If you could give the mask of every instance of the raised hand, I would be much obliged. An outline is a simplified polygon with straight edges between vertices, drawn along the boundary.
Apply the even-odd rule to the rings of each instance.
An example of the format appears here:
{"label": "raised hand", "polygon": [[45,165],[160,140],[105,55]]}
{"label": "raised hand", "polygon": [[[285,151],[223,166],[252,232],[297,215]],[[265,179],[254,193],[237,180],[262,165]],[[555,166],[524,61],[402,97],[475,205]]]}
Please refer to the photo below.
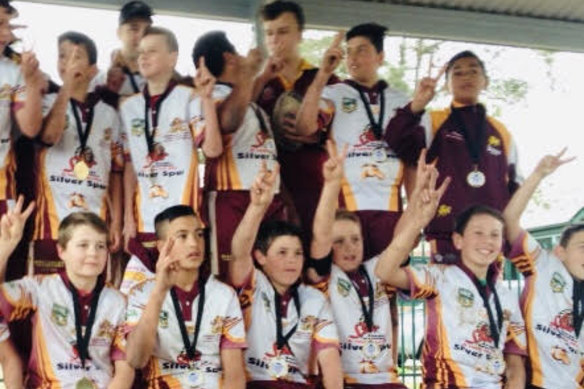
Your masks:
{"label": "raised hand", "polygon": [[411,108],[412,112],[417,113],[423,111],[429,102],[434,98],[437,86],[439,81],[444,74],[446,70],[446,65],[444,65],[439,71],[435,77],[431,77],[431,65],[428,76],[421,79],[416,88],[411,104]]}
{"label": "raised hand", "polygon": [[83,69],[83,65],[80,60],[78,54],[79,47],[75,45],[67,61],[65,68],[65,73],[63,79],[63,87],[69,89],[67,90],[72,90],[77,82],[79,82],[84,76]]}
{"label": "raised hand", "polygon": [[253,49],[249,50],[247,56],[242,59],[242,75],[246,80],[248,82],[256,76],[259,72],[264,59],[261,51],[258,47]]}
{"label": "raised hand", "polygon": [[160,252],[159,258],[156,264],[156,271],[155,280],[157,287],[161,289],[162,292],[166,292],[174,286],[176,282],[176,278],[179,268],[178,263],[181,258],[176,258],[171,255],[174,244],[174,238],[168,237]]}
{"label": "raised hand", "polygon": [[278,55],[281,51],[282,46],[281,42],[275,50],[276,54],[271,55],[267,60],[261,75],[262,79],[269,80],[275,77],[283,70],[284,66],[283,60]]}
{"label": "raised hand", "polygon": [[199,63],[197,68],[197,72],[194,79],[194,87],[198,95],[202,97],[207,99],[211,98],[215,86],[216,78],[214,77],[206,66],[204,57],[203,56],[199,59]]}
{"label": "raised hand", "polygon": [[534,172],[540,176],[540,178],[544,178],[553,173],[559,167],[574,160],[576,157],[561,159],[567,150],[567,148],[563,148],[558,154],[554,155],[547,155],[542,158],[538,164]]}
{"label": "raised hand", "polygon": [[325,182],[340,182],[344,175],[344,164],[346,157],[349,145],[345,144],[340,154],[337,151],[336,146],[333,141],[329,139],[326,143],[326,146],[329,157],[327,161],[323,165],[323,177]]}
{"label": "raised hand", "polygon": [[23,196],[19,196],[19,197],[14,208],[9,210],[0,220],[0,258],[7,259],[21,240],[26,221],[33,211],[35,206],[35,202],[31,202],[24,211],[22,210],[24,202]]}
{"label": "raised hand", "polygon": [[39,62],[35,54],[31,51],[24,51],[21,56],[21,71],[26,85],[41,85],[44,81],[44,77],[39,67]]}
{"label": "raised hand", "polygon": [[265,161],[262,161],[261,167],[253,183],[250,191],[251,203],[257,206],[268,207],[271,203],[273,199],[279,175],[279,165],[276,163],[273,170],[268,170]]}
{"label": "raised hand", "polygon": [[327,75],[331,75],[336,69],[342,60],[344,56],[344,52],[341,46],[343,40],[345,35],[345,31],[339,31],[333,40],[331,44],[324,54],[320,69],[324,73]]}

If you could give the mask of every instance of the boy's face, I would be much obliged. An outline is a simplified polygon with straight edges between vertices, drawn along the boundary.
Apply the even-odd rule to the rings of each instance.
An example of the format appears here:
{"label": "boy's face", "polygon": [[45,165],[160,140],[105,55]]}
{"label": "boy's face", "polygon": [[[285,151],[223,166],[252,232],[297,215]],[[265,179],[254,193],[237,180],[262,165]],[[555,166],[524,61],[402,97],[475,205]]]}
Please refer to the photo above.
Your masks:
{"label": "boy's face", "polygon": [[64,248],[58,245],[57,247],[59,256],[64,263],[68,275],[72,275],[78,278],[90,278],[99,276],[103,271],[107,262],[109,251],[108,253],[107,239],[106,235],[97,231],[92,227],[88,225],[81,225],[73,229],[71,237]]}
{"label": "boy's face", "polygon": [[333,253],[333,262],[345,272],[352,272],[358,269],[363,261],[363,239],[360,225],[354,221],[348,220],[336,220],[333,225],[332,233],[333,239],[333,243],[332,247]]}
{"label": "boy's face", "polygon": [[158,34],[152,34],[142,38],[139,45],[139,49],[138,64],[140,73],[147,79],[151,79],[155,77],[172,74],[176,64],[178,53],[170,51],[165,36]]}
{"label": "boy's face", "polygon": [[180,267],[185,270],[190,270],[199,269],[205,258],[205,241],[204,230],[201,221],[197,218],[193,216],[182,216],[173,220],[164,227],[163,235],[164,240],[158,240],[158,247],[160,251],[164,243],[167,238],[174,238],[174,243],[170,255],[172,258],[180,258],[179,263]]}
{"label": "boy's face", "polygon": [[302,33],[295,16],[292,12],[283,12],[280,16],[273,20],[263,22],[266,42],[270,57],[271,56],[282,59],[285,59],[291,55],[298,52],[298,47],[302,38]]}
{"label": "boy's face", "polygon": [[471,269],[480,268],[486,268],[497,259],[501,251],[503,243],[503,224],[496,218],[487,214],[478,214],[471,217],[462,235],[455,233],[453,235],[453,241],[454,245],[461,253],[462,262]]}
{"label": "boy's face", "polygon": [[275,287],[288,288],[297,282],[301,275],[304,261],[302,244],[299,238],[295,236],[286,235],[282,235],[273,240],[266,254],[262,254],[259,250],[255,250],[255,255],[256,259],[264,271]]}
{"label": "boy's face", "polygon": [[449,71],[448,75],[447,84],[449,92],[453,95],[454,101],[465,104],[477,104],[480,93],[488,86],[488,80],[485,75],[478,60],[473,57],[459,58]]}
{"label": "boy's face", "polygon": [[117,34],[122,44],[122,50],[124,54],[132,58],[137,58],[140,41],[142,38],[147,27],[149,27],[151,23],[149,21],[142,19],[132,19],[118,27]]}
{"label": "boy's face", "polygon": [[89,82],[97,72],[96,66],[89,63],[89,57],[85,47],[82,45],[78,45],[66,40],[59,44],[58,51],[58,70],[60,78],[64,81],[67,67],[73,61],[75,67],[75,71],[80,74],[80,79]]}
{"label": "boy's face", "polygon": [[13,41],[14,37],[10,24],[10,22],[14,15],[9,14],[6,8],[0,6],[0,55],[8,45]]}
{"label": "boy's face", "polygon": [[378,68],[383,64],[384,54],[383,52],[378,53],[374,46],[368,38],[361,36],[357,36],[347,40],[346,51],[346,65],[352,79],[358,82],[367,82],[373,79],[377,79],[377,74]]}
{"label": "boy's face", "polygon": [[584,280],[584,230],[573,234],[566,247],[558,246],[555,251],[556,254],[564,264],[569,273],[575,278],[579,280]]}

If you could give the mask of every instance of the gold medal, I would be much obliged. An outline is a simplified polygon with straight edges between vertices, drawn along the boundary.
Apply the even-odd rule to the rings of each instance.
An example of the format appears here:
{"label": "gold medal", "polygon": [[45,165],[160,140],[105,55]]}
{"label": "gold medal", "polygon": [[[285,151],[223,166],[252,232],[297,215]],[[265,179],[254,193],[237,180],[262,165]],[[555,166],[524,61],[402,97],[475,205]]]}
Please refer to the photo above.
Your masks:
{"label": "gold medal", "polygon": [[289,371],[289,367],[287,362],[284,356],[278,356],[271,358],[269,365],[269,370],[271,375],[276,378],[281,378],[287,375]]}
{"label": "gold medal", "polygon": [[76,162],[73,170],[75,177],[81,180],[85,180],[89,175],[89,168],[87,164],[84,160],[79,160],[81,161]]}
{"label": "gold medal", "polygon": [[85,377],[76,382],[75,389],[94,389],[97,387],[96,386],[92,381]]}

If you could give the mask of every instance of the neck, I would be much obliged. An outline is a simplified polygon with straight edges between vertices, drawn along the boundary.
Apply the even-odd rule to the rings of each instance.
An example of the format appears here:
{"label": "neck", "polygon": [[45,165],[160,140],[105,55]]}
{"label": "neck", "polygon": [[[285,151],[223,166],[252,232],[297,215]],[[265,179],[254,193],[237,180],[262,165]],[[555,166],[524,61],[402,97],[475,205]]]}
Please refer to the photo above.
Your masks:
{"label": "neck", "polygon": [[88,293],[93,290],[97,282],[97,277],[89,277],[81,276],[74,274],[67,270],[66,273],[69,280],[72,285],[79,291]]}
{"label": "neck", "polygon": [[83,102],[85,101],[88,93],[89,83],[80,83],[72,90],[71,94],[71,98],[75,99],[76,101]]}
{"label": "neck", "polygon": [[453,99],[453,104],[456,106],[470,106],[478,104],[478,98],[474,99],[468,99],[462,98],[456,99],[457,98]]}
{"label": "neck", "polygon": [[295,78],[297,74],[299,68],[302,61],[302,58],[296,53],[293,57],[288,58],[283,61],[283,68],[280,73],[288,80]]}
{"label": "neck", "polygon": [[123,60],[124,65],[131,71],[134,72],[138,71],[138,65],[137,60],[138,56],[131,52],[127,50],[122,49],[121,51],[121,55]]}
{"label": "neck", "polygon": [[195,283],[199,276],[199,268],[196,269],[182,270],[178,272],[176,280],[176,286],[185,291],[191,291]]}
{"label": "neck", "polygon": [[170,75],[165,75],[149,79],[147,82],[148,86],[148,90],[150,94],[150,96],[154,96],[162,94],[166,89],[172,78],[172,74],[168,74]]}
{"label": "neck", "polygon": [[277,292],[278,294],[282,296],[283,295],[287,292],[290,287],[285,285],[283,285],[272,280],[271,282],[274,288]]}
{"label": "neck", "polygon": [[489,266],[482,266],[466,262],[462,260],[463,264],[479,279],[486,279],[488,272]]}
{"label": "neck", "polygon": [[354,81],[363,86],[367,88],[371,88],[377,84],[379,80],[376,75],[375,77],[359,79],[353,79]]}

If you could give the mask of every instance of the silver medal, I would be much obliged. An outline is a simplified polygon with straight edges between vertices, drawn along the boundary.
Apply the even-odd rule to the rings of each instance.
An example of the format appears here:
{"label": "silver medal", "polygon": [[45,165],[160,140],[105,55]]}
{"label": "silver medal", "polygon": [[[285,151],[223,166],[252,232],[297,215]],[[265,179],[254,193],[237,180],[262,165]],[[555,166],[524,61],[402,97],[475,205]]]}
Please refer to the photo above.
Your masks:
{"label": "silver medal", "polygon": [[288,364],[284,357],[280,356],[278,356],[271,359],[270,362],[269,370],[271,375],[276,378],[280,378],[286,376],[288,373],[289,369]]}
{"label": "silver medal", "polygon": [[486,181],[486,177],[485,177],[484,173],[479,170],[474,170],[467,175],[466,180],[469,185],[470,186],[474,188],[479,188],[485,185]]}

